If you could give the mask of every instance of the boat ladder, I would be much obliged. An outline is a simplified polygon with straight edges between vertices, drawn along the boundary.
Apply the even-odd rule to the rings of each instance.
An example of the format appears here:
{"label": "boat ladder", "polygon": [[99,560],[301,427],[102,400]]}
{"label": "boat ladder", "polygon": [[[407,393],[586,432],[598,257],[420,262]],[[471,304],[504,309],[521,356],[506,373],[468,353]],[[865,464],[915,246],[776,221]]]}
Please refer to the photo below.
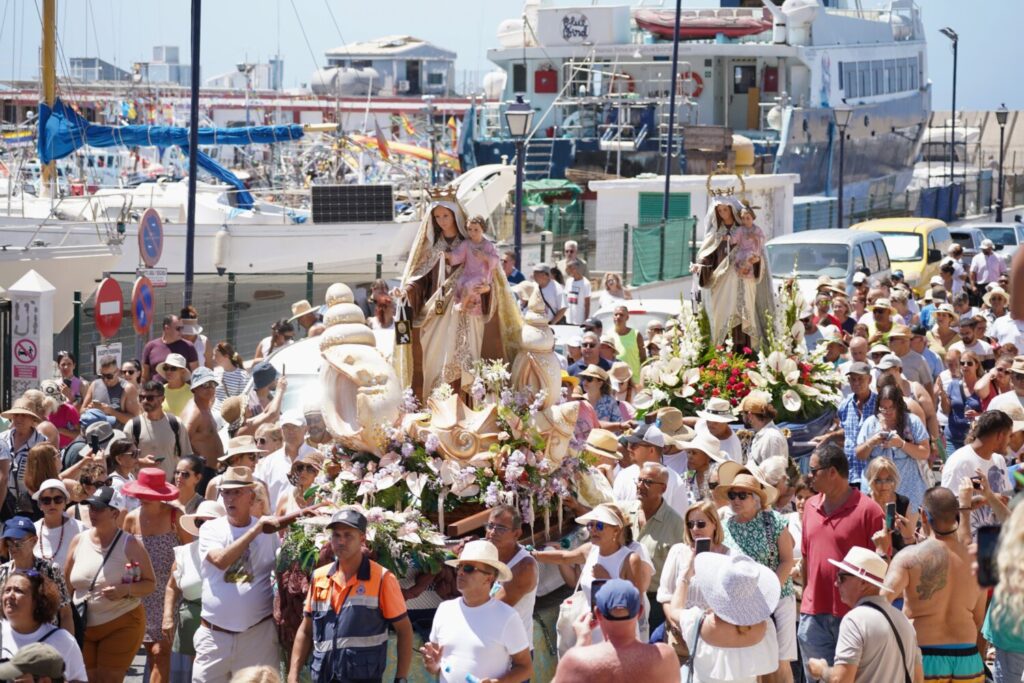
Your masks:
{"label": "boat ladder", "polygon": [[531,180],[550,178],[553,162],[554,138],[533,138],[527,141],[524,160],[524,178]]}

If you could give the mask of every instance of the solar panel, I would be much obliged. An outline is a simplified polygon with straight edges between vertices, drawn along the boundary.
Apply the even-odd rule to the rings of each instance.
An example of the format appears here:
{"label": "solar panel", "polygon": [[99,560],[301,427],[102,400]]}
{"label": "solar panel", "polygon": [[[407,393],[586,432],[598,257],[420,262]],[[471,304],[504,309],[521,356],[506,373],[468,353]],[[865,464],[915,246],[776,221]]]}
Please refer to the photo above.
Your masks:
{"label": "solar panel", "polygon": [[312,218],[314,223],[348,223],[371,222],[391,222],[394,218],[394,208],[393,187],[389,185],[313,185],[311,189],[312,209]]}

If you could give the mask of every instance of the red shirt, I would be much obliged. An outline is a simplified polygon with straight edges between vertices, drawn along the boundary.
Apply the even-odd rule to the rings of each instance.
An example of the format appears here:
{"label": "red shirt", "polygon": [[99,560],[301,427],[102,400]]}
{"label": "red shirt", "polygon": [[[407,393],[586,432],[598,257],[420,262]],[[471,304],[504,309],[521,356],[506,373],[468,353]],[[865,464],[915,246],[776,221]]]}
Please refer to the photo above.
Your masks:
{"label": "red shirt", "polygon": [[884,527],[884,515],[879,505],[856,489],[852,489],[850,495],[844,504],[830,515],[826,515],[823,509],[824,495],[817,494],[805,503],[801,547],[807,580],[801,603],[801,614],[830,614],[841,618],[851,609],[840,600],[838,589],[835,585],[837,568],[827,560],[842,560],[851,547],[860,546],[874,550],[872,535]]}

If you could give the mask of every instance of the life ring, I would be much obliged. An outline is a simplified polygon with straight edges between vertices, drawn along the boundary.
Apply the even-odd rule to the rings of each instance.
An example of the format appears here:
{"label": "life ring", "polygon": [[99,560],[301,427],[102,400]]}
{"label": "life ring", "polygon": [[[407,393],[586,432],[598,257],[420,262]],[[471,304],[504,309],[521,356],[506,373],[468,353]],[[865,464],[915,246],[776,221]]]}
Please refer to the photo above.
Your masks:
{"label": "life ring", "polygon": [[[699,98],[703,90],[704,85],[701,77],[698,73],[689,71],[679,74],[680,84],[680,93],[694,99]],[[696,86],[691,93],[682,92],[682,82],[691,81],[696,83]]]}

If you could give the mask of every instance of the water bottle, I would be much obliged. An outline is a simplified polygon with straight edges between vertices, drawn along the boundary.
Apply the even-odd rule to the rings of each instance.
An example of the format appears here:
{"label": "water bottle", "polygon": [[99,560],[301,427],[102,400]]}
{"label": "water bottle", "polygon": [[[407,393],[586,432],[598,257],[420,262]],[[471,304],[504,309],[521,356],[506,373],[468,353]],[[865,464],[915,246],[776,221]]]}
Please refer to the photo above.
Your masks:
{"label": "water bottle", "polygon": [[125,584],[129,584],[134,582],[133,568],[131,562],[127,562],[125,565],[124,570],[122,577],[121,583]]}
{"label": "water bottle", "polygon": [[142,578],[140,562],[136,561],[132,561],[132,582],[134,583],[141,582]]}
{"label": "water bottle", "polygon": [[481,679],[473,674],[466,674],[465,679],[466,683],[480,683]]}

